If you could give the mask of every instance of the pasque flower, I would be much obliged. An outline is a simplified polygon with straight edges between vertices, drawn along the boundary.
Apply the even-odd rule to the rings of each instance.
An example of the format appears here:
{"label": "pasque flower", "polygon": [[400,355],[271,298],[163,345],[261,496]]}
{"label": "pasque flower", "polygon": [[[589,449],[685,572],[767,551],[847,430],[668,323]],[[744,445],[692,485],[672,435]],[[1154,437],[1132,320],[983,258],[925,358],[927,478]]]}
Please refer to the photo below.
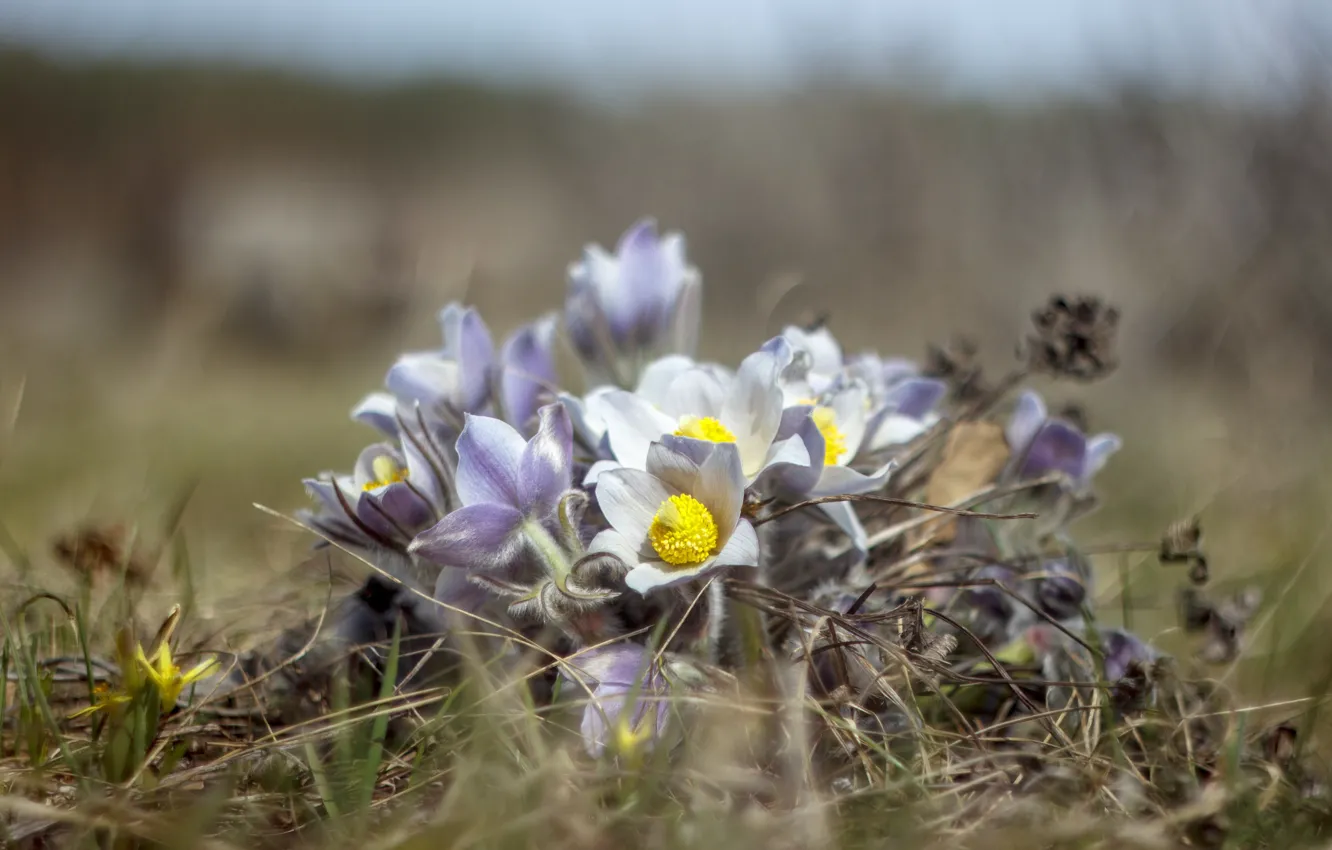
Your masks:
{"label": "pasque flower", "polygon": [[329,539],[358,548],[382,547],[402,550],[419,531],[435,522],[442,514],[448,503],[446,482],[441,480],[440,458],[431,463],[423,452],[423,436],[409,432],[404,434],[401,448],[390,443],[378,443],[363,449],[350,475],[325,474],[305,481],[306,489],[319,505],[316,511],[303,511],[299,515],[308,525]]}
{"label": "pasque flower", "polygon": [[597,486],[597,502],[611,528],[596,535],[589,550],[615,555],[631,568],[625,579],[627,586],[644,594],[654,588],[681,583],[726,566],[756,566],[759,555],[758,539],[752,524],[741,516],[745,485],[738,449],[731,443],[712,444],[668,436],[649,448],[645,470],[622,468],[602,473]]}
{"label": "pasque flower", "polygon": [[558,318],[552,313],[521,328],[509,337],[502,348],[500,360],[499,395],[505,419],[523,434],[528,435],[534,433],[537,426],[537,412],[540,407],[556,399],[557,389],[553,347]]}
{"label": "pasque flower", "polygon": [[1089,486],[1092,478],[1121,446],[1121,440],[1113,434],[1105,433],[1089,437],[1074,425],[1062,419],[1050,417],[1040,396],[1030,390],[1021,394],[1006,429],[1006,436],[1013,455],[1012,472],[1020,480],[1039,478],[1050,473],[1061,473],[1073,490],[1083,490]]}
{"label": "pasque flower", "polygon": [[594,244],[586,246],[582,260],[571,265],[568,272],[569,286],[565,309],[565,324],[573,346],[597,381],[628,387],[635,383],[640,366],[658,353],[692,353],[697,333],[701,281],[697,270],[686,262],[684,237],[677,232],[658,237],[655,221],[643,218],[623,234],[613,255]]}
{"label": "pasque flower", "polygon": [[[866,493],[883,488],[895,463],[890,460],[865,473],[850,465],[861,452],[868,426],[868,389],[860,379],[841,377],[821,397],[805,399],[784,411],[778,439],[794,433],[804,444],[810,460],[807,465],[785,465],[775,478],[778,491],[791,500]],[[850,536],[857,547],[863,549],[867,544],[866,533],[848,502],[829,502],[818,506]]]}
{"label": "pasque flower", "polygon": [[668,685],[659,666],[644,646],[632,643],[614,643],[585,650],[566,662],[564,676],[592,692],[583,712],[581,729],[585,750],[595,758],[609,750],[621,755],[634,755],[650,749],[663,737],[669,721]]}
{"label": "pasque flower", "polygon": [[636,393],[613,389],[589,400],[588,408],[605,426],[606,438],[614,460],[593,465],[585,482],[594,483],[603,471],[619,466],[645,470],[650,445],[667,435],[735,446],[747,484],[752,482],[771,466],[786,464],[808,465],[809,457],[803,440],[794,435],[774,443],[782,419],[782,393],[778,378],[793,356],[789,345],[779,337],[760,350],[746,357],[734,375],[713,364],[697,364],[683,356],[666,357],[647,367]]}
{"label": "pasque flower", "polygon": [[463,413],[483,412],[490,401],[495,349],[488,329],[477,310],[454,303],[445,307],[439,314],[444,343],[440,350],[408,353],[401,356],[388,372],[385,381],[386,387],[400,403],[419,404],[430,413],[456,421]]}
{"label": "pasque flower", "polygon": [[477,572],[502,572],[511,566],[524,549],[532,550],[548,569],[558,569],[566,560],[552,535],[558,522],[555,515],[561,496],[571,487],[572,435],[568,413],[561,404],[543,406],[538,413],[539,424],[535,435],[527,441],[509,424],[491,417],[468,415],[458,442],[457,492],[462,506],[416,537],[407,550],[412,554],[446,568],[459,568]]}

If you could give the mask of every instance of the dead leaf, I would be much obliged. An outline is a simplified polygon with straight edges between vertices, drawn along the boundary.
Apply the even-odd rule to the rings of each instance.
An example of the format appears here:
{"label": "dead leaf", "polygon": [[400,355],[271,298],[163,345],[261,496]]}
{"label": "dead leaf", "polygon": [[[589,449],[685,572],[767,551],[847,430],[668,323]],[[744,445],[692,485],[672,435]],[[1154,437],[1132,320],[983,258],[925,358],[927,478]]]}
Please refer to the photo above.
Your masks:
{"label": "dead leaf", "polygon": [[[1007,463],[1011,454],[1001,426],[995,422],[958,422],[950,432],[943,451],[942,459],[926,483],[925,498],[928,503],[936,505],[950,505],[962,500],[994,482]],[[910,540],[913,548],[928,540],[938,543],[951,543],[956,533],[956,519],[941,516],[937,521],[922,525]]]}

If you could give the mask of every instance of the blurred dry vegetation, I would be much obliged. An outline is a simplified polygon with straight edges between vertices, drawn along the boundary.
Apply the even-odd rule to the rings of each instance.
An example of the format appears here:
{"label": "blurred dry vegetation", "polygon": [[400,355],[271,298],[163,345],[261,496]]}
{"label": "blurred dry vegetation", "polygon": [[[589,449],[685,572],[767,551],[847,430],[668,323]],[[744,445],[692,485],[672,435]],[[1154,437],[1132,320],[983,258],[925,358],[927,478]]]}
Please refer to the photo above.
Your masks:
{"label": "blurred dry vegetation", "polygon": [[[1166,521],[1201,511],[1210,528],[1215,576],[1222,582],[1265,581],[1282,629],[1266,629],[1271,646],[1302,644],[1276,672],[1255,652],[1265,677],[1332,660],[1316,634],[1327,613],[1321,536],[1328,515],[1326,423],[1332,362],[1332,94],[1312,87],[1300,101],[1264,109],[1162,99],[1145,89],[1125,89],[1100,101],[1002,106],[833,87],[765,98],[658,96],[627,104],[593,105],[551,92],[494,91],[441,81],[358,89],[270,72],[209,67],[59,64],[16,51],[0,57],[0,416],[8,416],[25,377],[23,406],[0,468],[0,520],[39,563],[50,535],[86,518],[125,519],[162,507],[191,476],[201,482],[187,517],[205,580],[222,585],[293,564],[308,541],[249,507],[256,500],[287,511],[302,503],[301,476],[349,465],[369,435],[344,418],[359,395],[376,387],[395,351],[436,344],[435,309],[454,298],[479,305],[497,335],[562,300],[564,267],[588,240],[608,244],[640,214],[684,232],[707,285],[703,354],[733,361],[782,325],[825,309],[847,347],[913,356],[959,332],[976,336],[990,370],[1007,370],[1029,311],[1053,291],[1101,293],[1123,306],[1122,370],[1086,392],[1051,386],[1052,398],[1083,401],[1094,429],[1121,432],[1128,445],[1102,479],[1107,505],[1084,533],[1088,541],[1154,537]],[[1118,578],[1102,594],[1104,604],[1133,610],[1147,638],[1173,621],[1166,583],[1146,578],[1126,591]],[[1117,574],[1160,569],[1139,558]]]}

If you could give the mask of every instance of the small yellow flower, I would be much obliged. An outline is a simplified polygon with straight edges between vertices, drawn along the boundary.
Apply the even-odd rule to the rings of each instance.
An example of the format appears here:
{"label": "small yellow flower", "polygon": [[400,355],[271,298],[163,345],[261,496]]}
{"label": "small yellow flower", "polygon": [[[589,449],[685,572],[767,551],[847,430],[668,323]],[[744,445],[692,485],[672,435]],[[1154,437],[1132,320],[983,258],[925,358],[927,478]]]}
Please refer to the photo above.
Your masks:
{"label": "small yellow flower", "polygon": [[127,703],[133,698],[128,694],[120,691],[115,691],[105,682],[97,684],[94,688],[94,702],[90,705],[68,715],[68,719],[74,719],[90,715],[97,712],[108,710],[115,706]]}
{"label": "small yellow flower", "polygon": [[151,661],[144,652],[141,643],[137,648],[136,661],[144,673],[157,689],[160,699],[162,714],[167,713],[175,706],[183,690],[209,674],[218,666],[217,660],[209,657],[184,673],[173,661],[168,643],[163,642]]}

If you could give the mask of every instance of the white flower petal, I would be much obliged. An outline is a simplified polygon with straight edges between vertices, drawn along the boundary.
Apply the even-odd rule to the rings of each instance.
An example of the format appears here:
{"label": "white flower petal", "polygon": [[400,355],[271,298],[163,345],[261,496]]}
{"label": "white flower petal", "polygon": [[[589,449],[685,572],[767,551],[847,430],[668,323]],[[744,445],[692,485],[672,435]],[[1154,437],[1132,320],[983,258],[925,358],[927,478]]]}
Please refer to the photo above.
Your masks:
{"label": "white flower petal", "polygon": [[728,388],[712,374],[700,368],[693,368],[678,374],[667,389],[665,398],[659,407],[666,415],[677,418],[687,416],[710,417],[716,418],[720,413]]}
{"label": "white flower petal", "polygon": [[666,401],[671,385],[678,376],[694,368],[696,364],[690,357],[682,355],[671,355],[657,359],[644,368],[636,389],[638,395],[656,407],[665,409]]}
{"label": "white flower petal", "polygon": [[612,528],[602,531],[596,535],[589,546],[589,553],[601,553],[613,555],[621,560],[626,566],[631,568],[639,564],[644,558],[643,546],[634,544],[616,529]]}
{"label": "white flower petal", "polygon": [[744,498],[745,478],[741,468],[738,453],[731,444],[719,444],[699,467],[693,495],[708,509],[717,525],[719,534],[718,545],[724,547],[739,518]]}
{"label": "white flower petal", "polygon": [[599,477],[596,494],[599,507],[611,526],[636,545],[638,541],[646,540],[648,531],[658,508],[673,494],[663,482],[646,472],[633,469],[621,469],[605,472]]}
{"label": "white flower petal", "polygon": [[868,537],[850,502],[831,502],[819,504],[819,508],[832,519],[834,523],[846,533],[858,551],[865,551],[868,546]]}
{"label": "white flower petal", "polygon": [[730,566],[755,566],[759,563],[760,549],[756,531],[748,521],[741,520],[735,527],[729,539],[713,561],[717,567]]}
{"label": "white flower petal", "polygon": [[1049,416],[1040,395],[1028,389],[1021,394],[1006,428],[1006,438],[1010,448],[1015,455],[1022,453],[1034,437]]}
{"label": "white flower petal", "polygon": [[710,559],[696,566],[684,568],[671,566],[660,560],[647,560],[639,564],[629,571],[625,578],[626,585],[643,595],[656,588],[685,583],[715,568],[714,560]]}
{"label": "white flower petal", "polygon": [[615,390],[589,400],[589,409],[606,423],[606,432],[612,454],[624,466],[636,469],[645,469],[649,445],[665,434],[672,433],[677,426],[676,422],[659,411],[638,395],[621,390]]}

